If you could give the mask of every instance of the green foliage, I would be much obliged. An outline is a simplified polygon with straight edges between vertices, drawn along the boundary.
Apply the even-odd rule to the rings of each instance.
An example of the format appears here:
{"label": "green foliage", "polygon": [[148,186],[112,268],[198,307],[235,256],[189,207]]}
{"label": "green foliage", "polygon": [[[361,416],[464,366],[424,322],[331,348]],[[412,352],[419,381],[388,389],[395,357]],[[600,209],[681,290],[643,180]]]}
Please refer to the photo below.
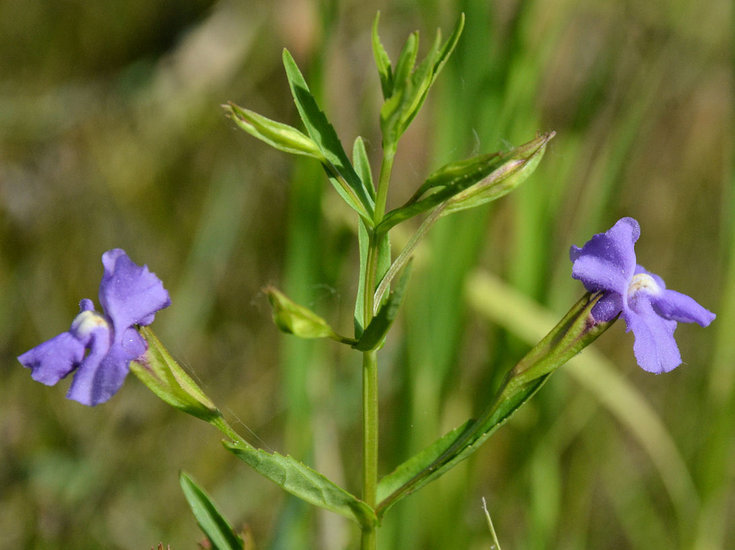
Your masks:
{"label": "green foliage", "polygon": [[376,521],[375,513],[362,501],[338,486],[321,474],[289,456],[284,456],[276,452],[270,453],[260,449],[256,449],[241,440],[237,442],[223,442],[224,446],[256,471],[280,486],[286,491],[313,505],[332,511],[349,518],[364,526],[374,525]]}
{"label": "green foliage", "polygon": [[325,320],[307,308],[294,302],[276,288],[270,286],[263,290],[267,295],[272,307],[273,321],[281,331],[303,338],[328,338],[345,343],[353,344],[354,340],[338,335]]}
{"label": "green foliage", "polygon": [[219,511],[210,496],[185,472],[181,472],[179,478],[182,490],[200,527],[207,537],[215,550],[242,550],[244,546],[244,541],[233,529]]}
{"label": "green foliage", "polygon": [[330,180],[342,198],[364,219],[368,221],[372,220],[374,203],[367,185],[357,174],[349,160],[333,127],[317,104],[304,78],[290,53],[284,49],[283,54],[283,62],[296,106],[308,133],[320,149],[326,159],[324,166]]}
{"label": "green foliage", "polygon": [[221,417],[221,413],[207,396],[183,369],[179,365],[149,327],[140,327],[140,332],[148,344],[148,351],[140,360],[131,362],[130,369],[151,391],[168,404],[186,413],[206,421],[210,422]]}
{"label": "green foliage", "polygon": [[303,133],[292,127],[269,119],[252,111],[238,106],[229,102],[224,108],[239,127],[258,139],[277,149],[288,153],[305,155],[326,163],[326,159],[315,142]]}
{"label": "green foliage", "polygon": [[374,20],[372,36],[373,51],[385,100],[380,117],[384,149],[389,150],[394,149],[396,144],[422,106],[432,85],[456,46],[464,26],[464,13],[459,18],[451,35],[443,45],[441,39],[441,31],[437,30],[436,38],[429,52],[419,65],[415,66],[418,50],[418,32],[411,33],[408,38],[398,58],[394,72],[391,66],[390,60],[378,36],[378,26],[379,16]]}
{"label": "green foliage", "polygon": [[410,272],[410,264],[408,264],[404,270],[396,285],[362,334],[360,338],[353,346],[356,350],[367,351],[377,349],[382,346],[385,337],[396,318],[403,300]]}

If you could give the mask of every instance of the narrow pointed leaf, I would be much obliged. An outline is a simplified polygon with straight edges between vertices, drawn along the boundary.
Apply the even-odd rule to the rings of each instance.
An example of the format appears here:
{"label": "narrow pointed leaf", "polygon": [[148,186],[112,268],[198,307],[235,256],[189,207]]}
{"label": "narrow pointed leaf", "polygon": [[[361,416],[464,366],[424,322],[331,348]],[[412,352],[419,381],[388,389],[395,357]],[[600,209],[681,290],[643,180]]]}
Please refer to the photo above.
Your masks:
{"label": "narrow pointed leaf", "polygon": [[284,49],[283,54],[283,63],[296,106],[309,135],[317,145],[326,159],[324,165],[331,182],[342,198],[365,219],[371,221],[374,207],[370,194],[350,162],[333,127],[319,107],[295,62],[289,52]]}
{"label": "narrow pointed leaf", "polygon": [[185,496],[200,527],[216,550],[242,550],[245,542],[236,533],[219,511],[209,495],[195,483],[189,475],[181,471],[180,478],[180,485]]}
{"label": "narrow pointed leaf", "polygon": [[378,227],[376,231],[386,231],[400,222],[441,206],[444,210],[443,215],[489,202],[503,196],[514,189],[532,174],[543,156],[547,144],[554,136],[555,132],[549,132],[527,143],[503,153],[484,154],[464,160],[447,164],[433,173],[406,204],[389,212]]}
{"label": "narrow pointed leaf", "polygon": [[[358,241],[360,260],[360,266],[358,287],[354,317],[355,331],[355,338],[360,339],[365,328],[364,325],[365,282],[367,271],[368,254],[370,243],[369,231],[362,219],[358,221]],[[378,248],[376,272],[376,281],[380,281],[384,276],[388,270],[391,264],[391,252],[390,241],[388,232],[375,234],[378,241]],[[375,288],[370,291],[374,292]]]}
{"label": "narrow pointed leaf", "polygon": [[[539,390],[554,371],[592,342],[611,326],[615,320],[603,323],[595,323],[590,313],[600,295],[586,294],[565,316],[508,374],[500,390],[483,413],[454,437],[448,433],[416,457],[410,459],[386,478],[381,494],[386,495],[379,503],[377,510],[379,518],[397,501],[439,477],[472,454],[519,408]],[[419,466],[424,468],[417,472]]]}
{"label": "narrow pointed leaf", "polygon": [[369,160],[363,139],[359,136],[355,140],[353,147],[353,162],[356,172],[367,189],[372,199],[375,200],[375,190],[373,178]]}
{"label": "narrow pointed leaf", "polygon": [[242,108],[232,103],[224,106],[233,121],[242,129],[248,133],[275,148],[288,153],[308,156],[325,163],[326,159],[315,142],[310,138],[298,130],[285,124],[271,120],[250,110]]}
{"label": "narrow pointed leaf", "polygon": [[365,351],[376,349],[381,346],[384,339],[395,319],[402,303],[410,271],[410,264],[405,268],[394,289],[390,293],[387,300],[382,305],[358,341],[353,347],[358,350]]}
{"label": "narrow pointed leaf", "polygon": [[391,63],[389,56],[384,48],[379,36],[378,31],[380,12],[378,11],[374,20],[372,28],[372,47],[375,60],[379,75],[383,96],[386,100],[393,94],[393,77]]}
{"label": "narrow pointed leaf", "polygon": [[224,441],[224,446],[259,473],[277,484],[288,492],[309,503],[337,513],[354,520],[361,525],[374,525],[376,521],[375,513],[368,505],[334,483],[321,474],[289,456],[284,456],[275,452],[271,453],[253,447],[243,442],[234,442]]}

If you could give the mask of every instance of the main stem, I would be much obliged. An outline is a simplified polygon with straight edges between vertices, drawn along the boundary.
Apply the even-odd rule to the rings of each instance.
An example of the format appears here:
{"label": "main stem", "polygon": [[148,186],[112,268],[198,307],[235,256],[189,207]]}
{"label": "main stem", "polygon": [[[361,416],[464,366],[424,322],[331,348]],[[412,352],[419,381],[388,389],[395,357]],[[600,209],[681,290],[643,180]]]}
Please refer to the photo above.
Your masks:
{"label": "main stem", "polygon": [[[363,352],[363,379],[362,401],[363,447],[363,501],[373,509],[377,506],[378,465],[378,443],[379,439],[378,416],[379,407],[377,349]],[[379,235],[370,230],[366,271],[363,309],[364,313],[363,326],[367,328],[374,315],[374,294],[377,283],[377,268],[379,249]],[[381,168],[376,197],[374,224],[376,227],[384,217],[386,207],[388,187],[396,148],[394,144],[389,146],[384,146]],[[361,542],[361,550],[377,550],[377,527],[367,526],[362,529]]]}

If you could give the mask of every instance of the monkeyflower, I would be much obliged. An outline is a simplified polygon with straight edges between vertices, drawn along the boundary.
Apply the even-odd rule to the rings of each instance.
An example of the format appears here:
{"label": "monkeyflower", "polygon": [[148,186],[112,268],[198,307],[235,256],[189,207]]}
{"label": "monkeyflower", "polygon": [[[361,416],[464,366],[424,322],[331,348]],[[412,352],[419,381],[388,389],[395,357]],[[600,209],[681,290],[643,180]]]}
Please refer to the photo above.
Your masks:
{"label": "monkeyflower", "polygon": [[153,320],[156,312],[170,305],[170,298],[161,281],[145,266],[137,266],[122,249],[113,249],[104,253],[102,257],[104,272],[99,291],[99,299],[105,313],[95,311],[93,302],[88,299],[81,300],[79,313],[72,323],[70,329],[17,357],[22,365],[31,369],[31,378],[51,387],[75,370],[74,377],[66,397],[91,407],[109,400],[121,387],[128,373],[130,362],[142,356],[147,351],[147,345],[136,329],[136,325],[149,325]]}
{"label": "monkeyflower", "polygon": [[589,292],[601,292],[602,296],[591,312],[595,321],[608,321],[621,314],[627,325],[626,332],[632,331],[634,335],[634,353],[640,367],[647,371],[655,373],[669,372],[682,363],[680,353],[673,335],[678,322],[695,322],[704,327],[709,325],[716,316],[687,295],[667,289],[663,280],[636,263],[634,245],[640,235],[640,226],[634,218],[621,218],[609,231],[595,235],[581,248],[572,245],[569,258],[573,261],[572,277],[581,281]]}

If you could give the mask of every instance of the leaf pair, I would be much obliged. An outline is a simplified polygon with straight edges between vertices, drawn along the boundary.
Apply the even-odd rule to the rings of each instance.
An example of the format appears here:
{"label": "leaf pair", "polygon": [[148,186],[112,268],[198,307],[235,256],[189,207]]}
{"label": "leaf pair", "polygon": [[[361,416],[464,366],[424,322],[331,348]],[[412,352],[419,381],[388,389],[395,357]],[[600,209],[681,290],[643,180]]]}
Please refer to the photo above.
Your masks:
{"label": "leaf pair", "polygon": [[378,69],[382,91],[385,101],[381,111],[381,128],[383,135],[383,145],[385,149],[394,149],[396,144],[422,106],[431,87],[456,45],[464,27],[464,14],[461,15],[450,37],[442,44],[441,29],[437,30],[436,37],[431,49],[422,62],[416,65],[418,49],[418,32],[412,33],[407,40],[399,56],[394,69],[387,53],[381,42],[378,34],[379,12],[373,22],[372,41],[374,57]]}
{"label": "leaf pair", "polygon": [[[283,50],[283,62],[289,84],[297,109],[307,131],[308,135],[288,125],[267,118],[254,112],[231,103],[223,106],[230,116],[240,128],[275,148],[288,153],[308,156],[320,161],[330,181],[344,201],[359,214],[362,219],[372,226],[374,210],[374,190],[371,181],[360,177],[347,156],[333,127],[319,107],[297,65],[288,51]],[[364,154],[364,146],[359,150],[356,142],[356,151]]]}

